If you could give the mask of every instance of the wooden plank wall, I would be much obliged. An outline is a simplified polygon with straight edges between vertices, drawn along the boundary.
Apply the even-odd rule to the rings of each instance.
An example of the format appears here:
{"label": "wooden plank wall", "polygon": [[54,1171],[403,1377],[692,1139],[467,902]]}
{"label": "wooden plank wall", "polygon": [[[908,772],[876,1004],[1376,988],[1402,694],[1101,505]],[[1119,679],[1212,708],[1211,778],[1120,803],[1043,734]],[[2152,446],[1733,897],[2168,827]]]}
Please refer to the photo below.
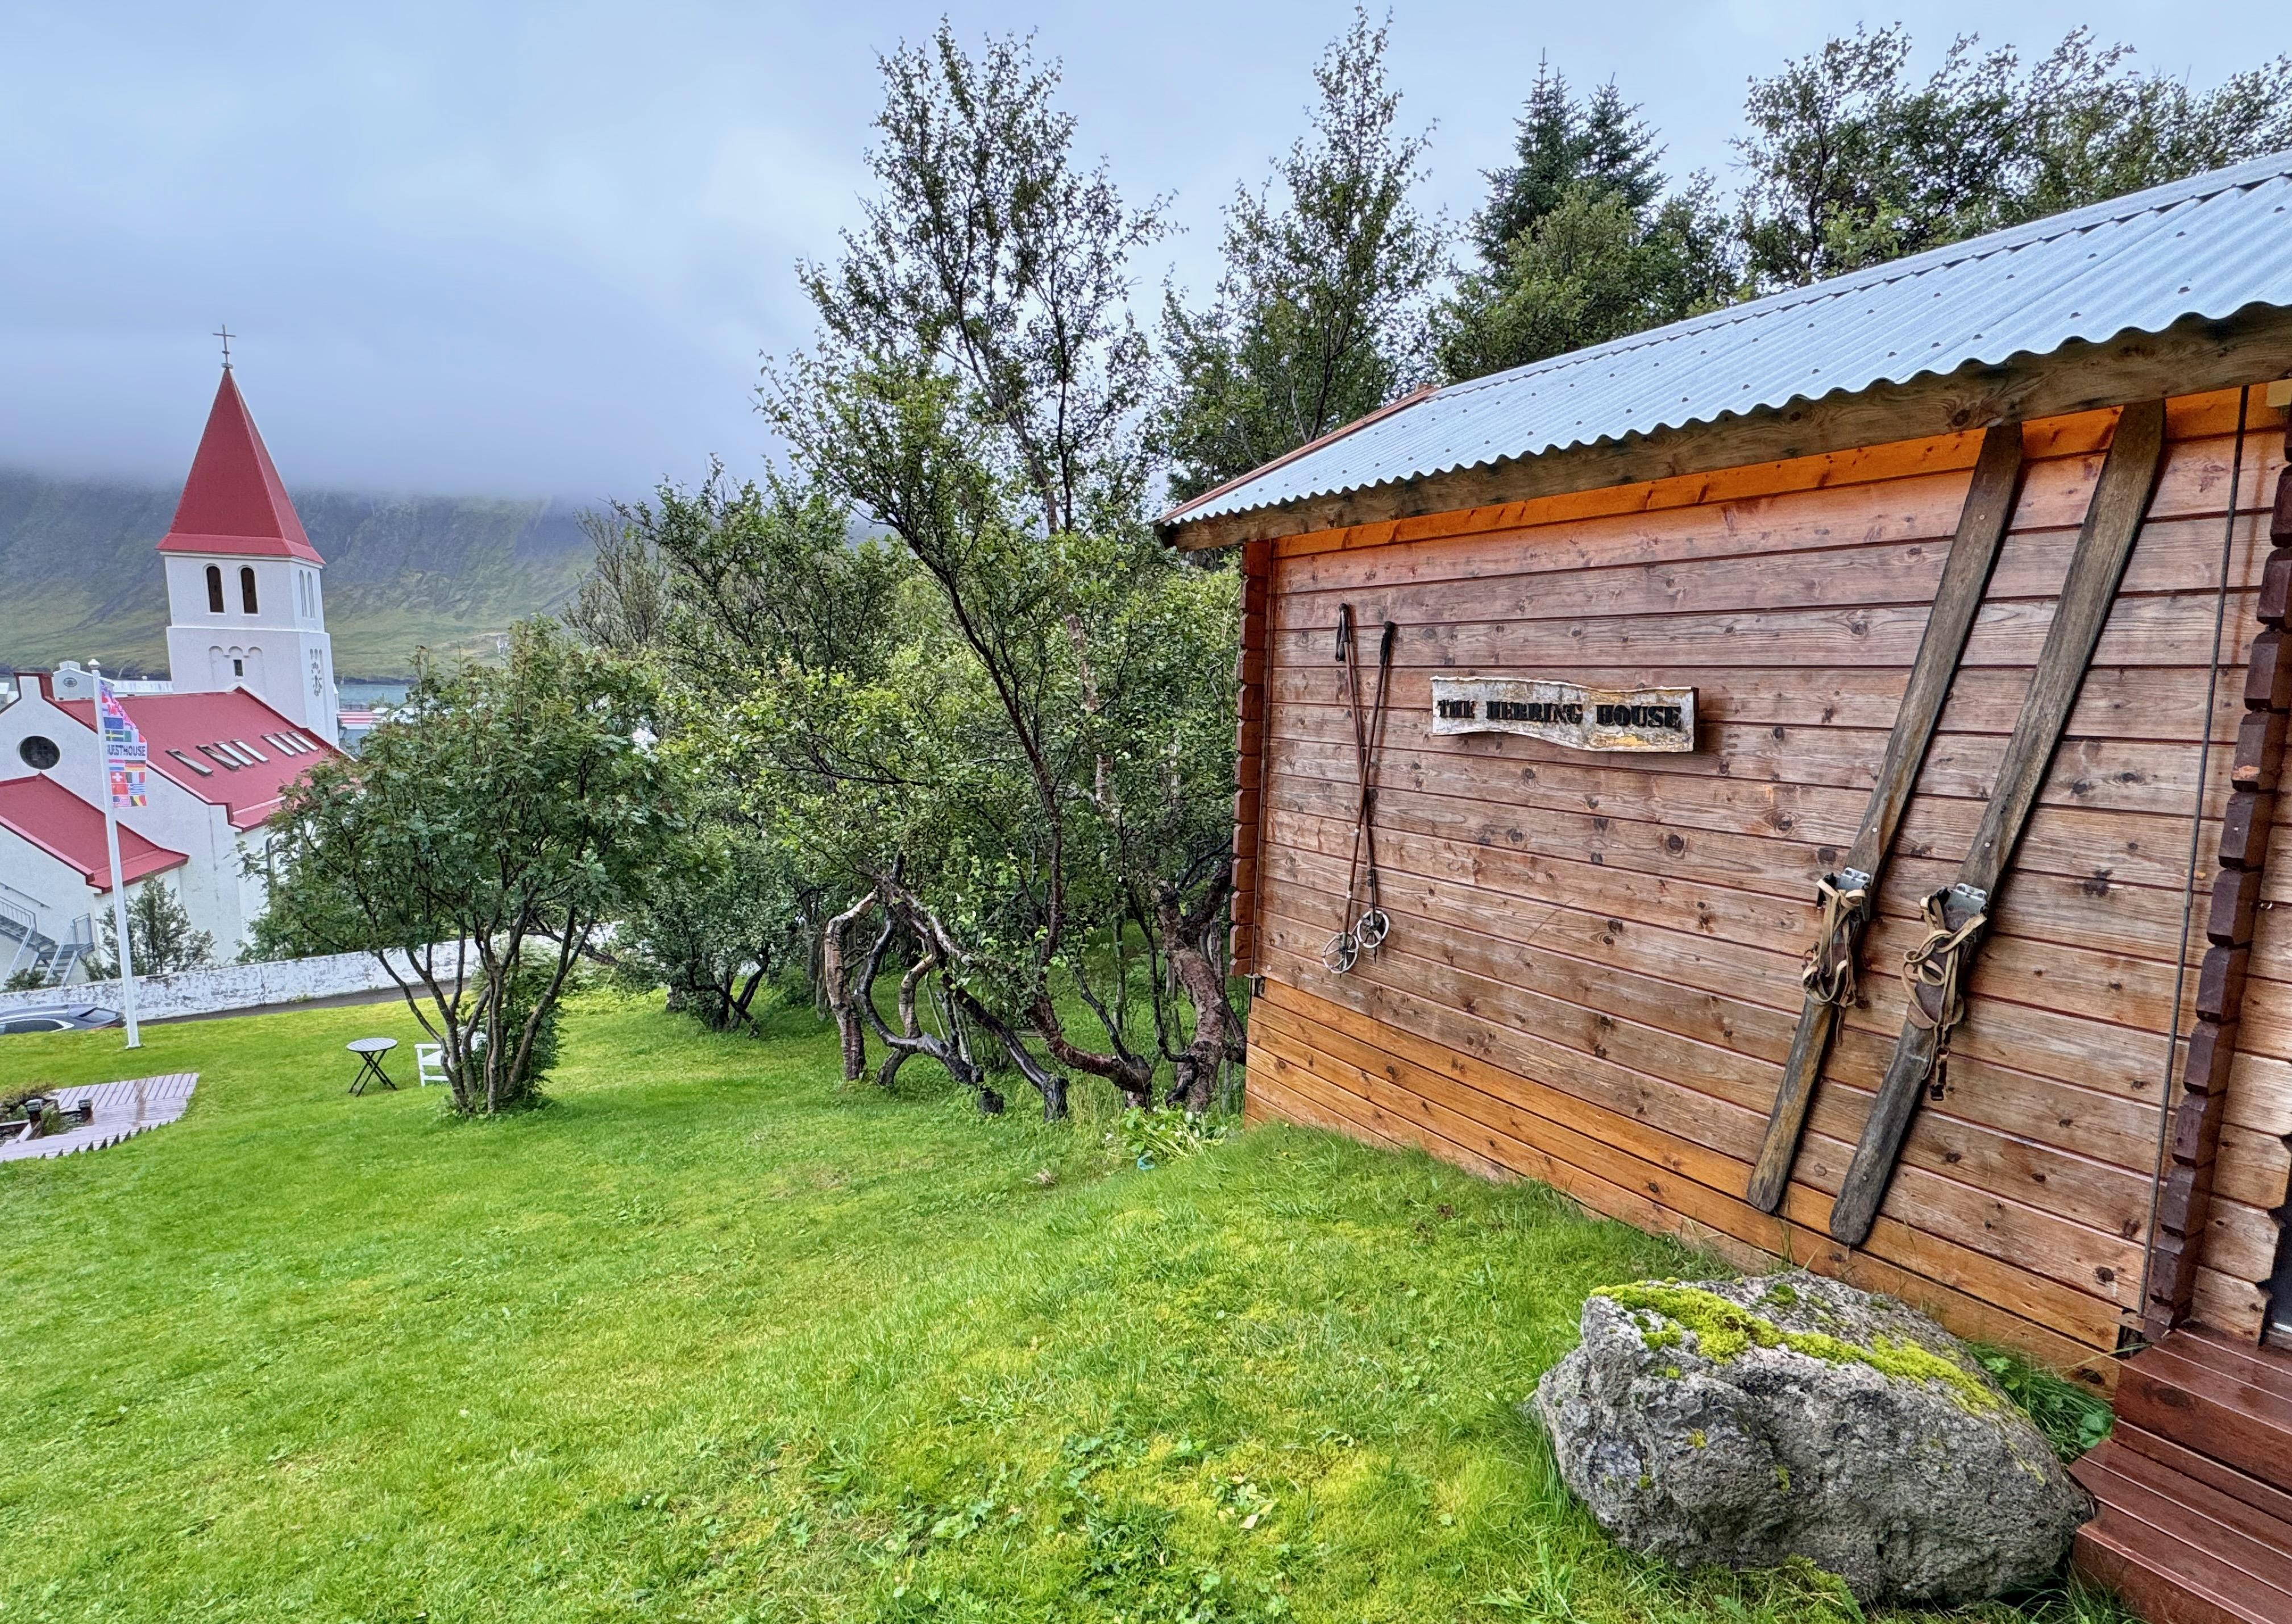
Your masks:
{"label": "wooden plank wall", "polygon": [[[1250,938],[1266,986],[1251,1020],[1250,1110],[1430,1151],[1489,1175],[1543,1177],[1602,1211],[1693,1237],[1743,1259],[1782,1254],[1925,1303],[1964,1330],[2076,1364],[2137,1318],[2174,1038],[2189,1026],[2204,921],[2187,919],[2190,873],[2211,874],[2284,422],[2255,389],[2231,518],[2238,392],[2173,401],[2162,485],[1975,973],[1943,1100],[1922,1108],[1876,1232],[1859,1253],[1837,1248],[1822,1226],[1904,1012],[1894,966],[1917,933],[1917,900],[1955,870],[2013,725],[2115,416],[2102,411],[2028,424],[2025,492],[1895,850],[1863,961],[1862,995],[1833,1047],[1783,1214],[1758,1215],[1740,1199],[1799,1006],[1798,960],[1815,927],[1814,879],[1839,860],[1865,804],[1979,448],[1973,433],[1279,541],[1271,549]],[[2222,1329],[2255,1336],[2292,1152],[2292,909],[2263,907],[2198,1313]],[[1431,737],[1429,675],[1439,669],[1698,688],[1701,747],[1685,755],[1594,755],[1513,736]],[[1328,651],[1342,601],[1370,632],[1387,617],[1402,626],[1378,805],[1391,942],[1343,978],[1318,960],[1344,909],[1352,733]],[[2292,900],[2292,863],[2272,865],[2268,905]]]}

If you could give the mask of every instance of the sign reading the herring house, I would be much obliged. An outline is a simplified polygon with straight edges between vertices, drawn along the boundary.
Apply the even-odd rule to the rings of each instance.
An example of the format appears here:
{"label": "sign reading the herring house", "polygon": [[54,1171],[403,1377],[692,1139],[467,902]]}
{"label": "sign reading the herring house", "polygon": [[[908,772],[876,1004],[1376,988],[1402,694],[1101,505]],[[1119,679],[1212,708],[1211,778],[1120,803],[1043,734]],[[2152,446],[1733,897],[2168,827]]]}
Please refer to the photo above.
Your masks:
{"label": "sign reading the herring house", "polygon": [[1517,733],[1579,749],[1607,751],[1689,752],[1695,747],[1695,689],[1690,688],[1593,689],[1561,681],[1487,677],[1432,676],[1433,733],[1449,735],[1495,731]]}

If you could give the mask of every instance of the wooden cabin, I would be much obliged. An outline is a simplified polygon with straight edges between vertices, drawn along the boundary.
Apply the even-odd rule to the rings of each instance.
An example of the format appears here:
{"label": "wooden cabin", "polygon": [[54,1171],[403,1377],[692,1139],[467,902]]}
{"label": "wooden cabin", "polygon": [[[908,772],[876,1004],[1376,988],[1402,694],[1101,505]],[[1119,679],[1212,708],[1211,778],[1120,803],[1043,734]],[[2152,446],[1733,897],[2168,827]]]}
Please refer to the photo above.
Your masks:
{"label": "wooden cabin", "polygon": [[[1245,577],[1233,957],[1252,984],[1247,1111],[1557,1186],[1587,1207],[1763,1269],[1783,1258],[1907,1299],[1966,1337],[2014,1347],[2117,1394],[2118,1434],[2078,1469],[2105,1508],[2081,1537],[2079,1562],[2159,1618],[2292,1619],[2292,835],[2267,863],[2292,680],[2283,627],[2292,594],[2292,155],[2286,154],[1400,402],[1164,516],[1176,547],[1238,549]],[[1810,998],[1802,969],[1899,738],[1948,559],[1976,521],[1986,479],[2006,494],[1960,648],[1945,651],[1853,962],[1771,1212],[1747,1196]],[[1907,1134],[1877,1169],[1884,1201],[1858,1240],[1832,1234],[1871,1114],[1906,1039],[1905,955],[1933,934],[1925,901],[1973,869],[1994,790],[2020,770],[2035,804],[2005,844],[1940,1074],[1916,1078]],[[2111,501],[2130,538],[2081,651],[2053,626]],[[1341,942],[1372,904],[1390,921],[1382,943]],[[2057,745],[2030,723],[2065,675]],[[1976,466],[2002,455],[2016,465],[2004,487]],[[1378,644],[1395,627],[1382,707]]]}

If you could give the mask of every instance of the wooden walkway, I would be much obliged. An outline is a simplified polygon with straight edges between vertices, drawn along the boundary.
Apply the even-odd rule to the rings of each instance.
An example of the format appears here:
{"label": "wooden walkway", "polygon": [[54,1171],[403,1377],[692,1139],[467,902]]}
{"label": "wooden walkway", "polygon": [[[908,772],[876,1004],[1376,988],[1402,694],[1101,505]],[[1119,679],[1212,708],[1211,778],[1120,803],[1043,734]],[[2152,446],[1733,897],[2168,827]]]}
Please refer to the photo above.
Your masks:
{"label": "wooden walkway", "polygon": [[175,1073],[98,1085],[60,1087],[52,1095],[68,1112],[85,1100],[94,1103],[93,1120],[61,1134],[0,1143],[0,1161],[52,1158],[108,1146],[182,1117],[198,1081],[197,1073]]}
{"label": "wooden walkway", "polygon": [[2071,1468],[2102,1508],[2078,1535],[2078,1571],[2114,1588],[2153,1624],[2292,1624],[2292,1355],[2199,1329],[2183,1329],[2126,1362],[2118,1394],[2118,1424],[2110,1439]]}

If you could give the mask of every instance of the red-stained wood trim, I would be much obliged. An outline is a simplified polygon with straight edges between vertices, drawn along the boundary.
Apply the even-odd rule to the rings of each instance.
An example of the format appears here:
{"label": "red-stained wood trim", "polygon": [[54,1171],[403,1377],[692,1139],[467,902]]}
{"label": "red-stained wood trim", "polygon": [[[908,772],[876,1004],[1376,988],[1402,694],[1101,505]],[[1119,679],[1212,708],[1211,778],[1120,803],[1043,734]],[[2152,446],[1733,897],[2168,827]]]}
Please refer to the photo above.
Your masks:
{"label": "red-stained wood trim", "polygon": [[1232,842],[1233,877],[1229,946],[1231,974],[1252,974],[1255,965],[1258,899],[1268,702],[1266,667],[1273,559],[1271,544],[1261,541],[1244,545],[1240,563],[1243,578],[1236,676],[1237,685],[1236,791]]}
{"label": "red-stained wood trim", "polygon": [[2282,1523],[2292,1523],[2292,1496],[2171,1439],[2119,1417],[2110,1437],[2123,1450],[2146,1456],[2171,1469],[2214,1489]]}
{"label": "red-stained wood trim", "polygon": [[2160,1342],[2191,1314],[2210,1224],[2220,1146],[2258,909],[2264,893],[2267,832],[2273,817],[2292,697],[2292,661],[2280,658],[2286,615],[2292,607],[2292,465],[2280,470],[2270,529],[2271,547],[2253,613],[2264,629],[2254,640],[2243,691],[2247,713],[2239,731],[2231,773],[2231,798],[2223,820],[2219,861],[2206,912],[2207,949],[2199,974],[2196,1009],[2199,1023],[2186,1046],[2179,1098],[2174,1104],[2151,1248],[2143,1329],[2151,1342]]}

